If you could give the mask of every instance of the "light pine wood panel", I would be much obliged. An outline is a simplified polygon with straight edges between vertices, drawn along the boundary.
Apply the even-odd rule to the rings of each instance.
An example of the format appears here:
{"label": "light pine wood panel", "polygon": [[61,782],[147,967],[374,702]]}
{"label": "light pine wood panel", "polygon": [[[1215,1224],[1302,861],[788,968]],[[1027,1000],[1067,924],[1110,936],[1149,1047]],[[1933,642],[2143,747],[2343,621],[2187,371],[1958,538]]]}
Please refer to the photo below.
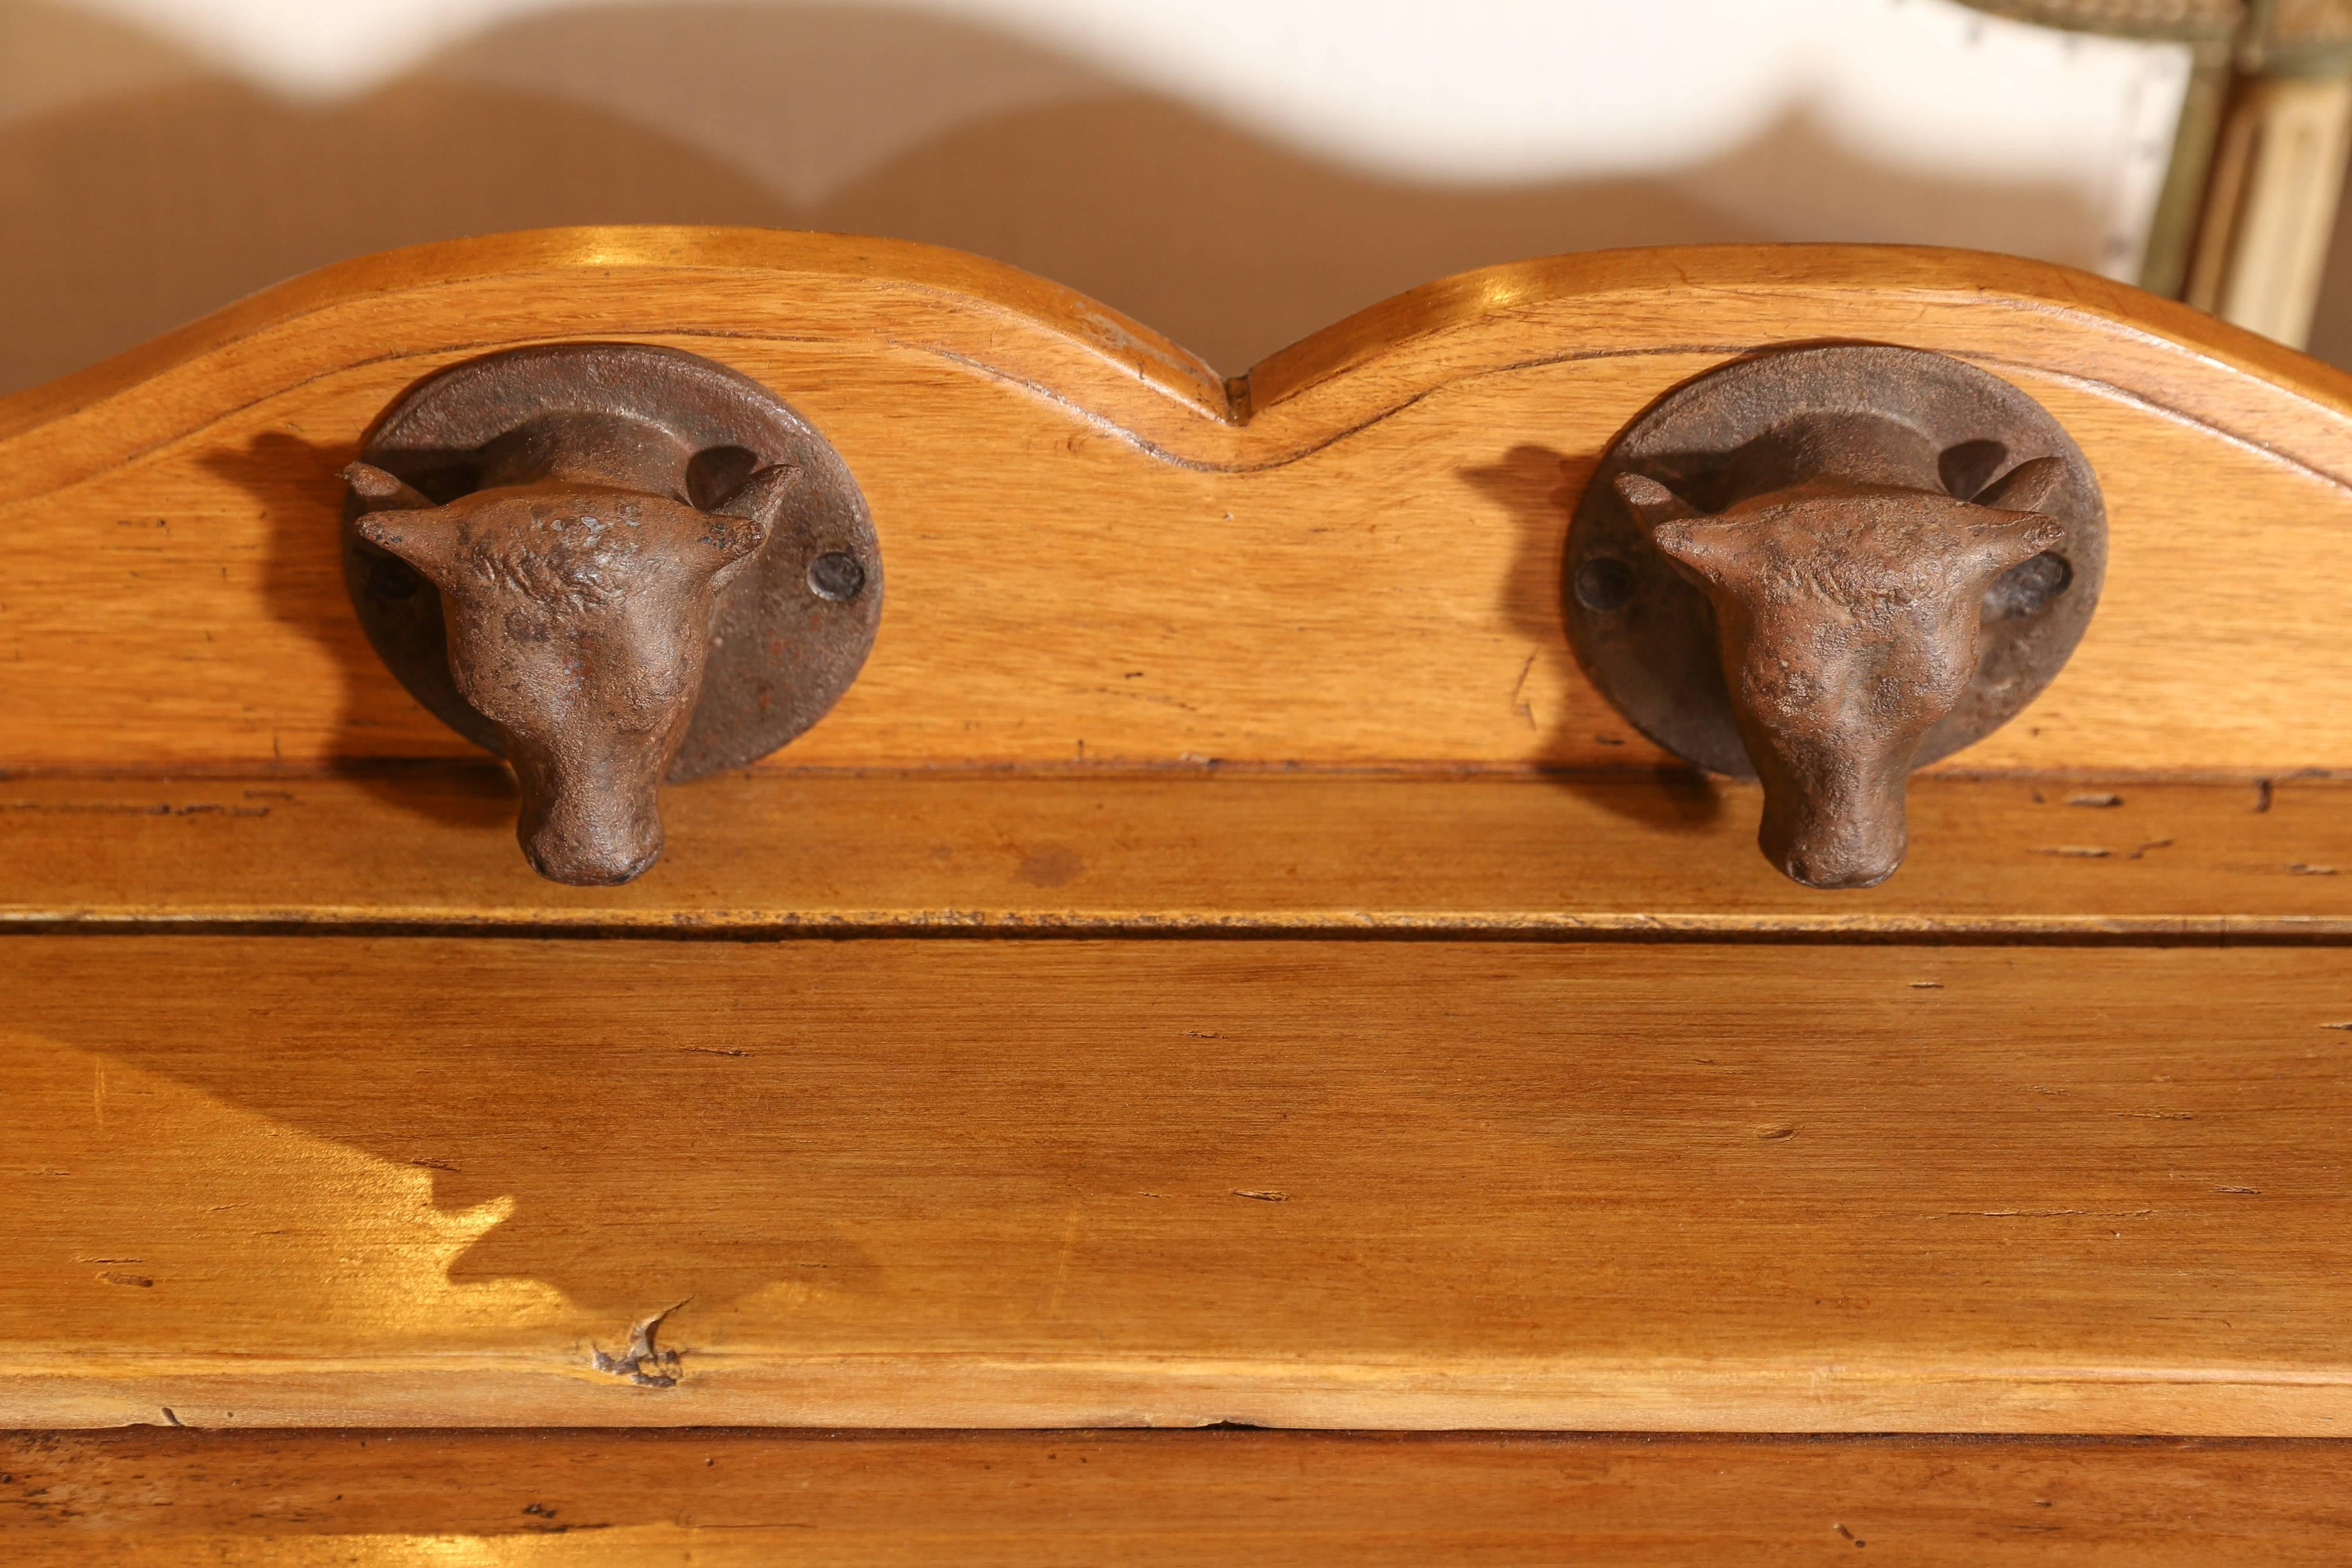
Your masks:
{"label": "light pine wood panel", "polygon": [[2350,991],[2333,949],[1177,941],[722,943],[23,936],[0,943],[0,1190],[10,1203],[0,1419],[15,1426],[450,1425],[1268,1426],[2328,1436],[2352,1430]]}
{"label": "light pine wood panel", "polygon": [[325,924],[809,933],[901,928],[964,933],[1486,932],[1566,936],[1765,934],[1844,936],[1997,935],[2008,937],[2352,937],[2352,787],[2340,780],[2207,781],[1922,778],[1912,789],[1913,853],[1893,882],[1862,893],[1822,894],[1790,883],[1754,850],[1758,790],[1681,773],[1449,779],[1211,773],[1114,777],[734,775],[667,792],[668,850],[656,870],[623,888],[564,888],[530,874],[512,842],[513,793],[501,772],[473,768],[406,770],[370,779],[21,779],[0,781],[0,923],[15,925]]}
{"label": "light pine wood panel", "polygon": [[2340,632],[2352,585],[2352,384],[2336,372],[2168,303],[2078,273],[1983,255],[1865,247],[1733,247],[1570,256],[1496,268],[1415,290],[1273,358],[1229,395],[1183,352],[1065,291],[969,257],[885,242],[755,232],[609,229],[499,236],[362,259],[268,293],[111,364],[0,402],[0,519],[16,550],[0,606],[0,754],[17,766],[323,764],[341,758],[462,756],[464,747],[404,695],[359,637],[335,566],[336,471],[373,414],[414,380],[458,358],[527,340],[611,337],[674,344],[719,358],[775,386],[839,445],[874,504],[891,593],[874,658],[842,706],[771,766],[1239,762],[1622,766],[1656,760],[1574,669],[1559,622],[1557,570],[1570,507],[1601,449],[1639,410],[1675,382],[1761,346],[1841,338],[1895,341],[1973,359],[2039,397],[2079,439],[2104,481],[2116,532],[2105,603],[2073,665],[2033,710],[1958,760],[1972,767],[2261,769],[2352,763],[2352,643]]}
{"label": "light pine wood panel", "polygon": [[2338,1564],[2352,1527],[2352,1450],[2318,1442],[1844,1440],[1204,1433],[142,1433],[0,1437],[0,1550],[12,1563],[336,1565],[455,1561],[475,1565],[1073,1564],[1260,1561],[1362,1564],[1809,1564],[1844,1557],[1926,1568]]}

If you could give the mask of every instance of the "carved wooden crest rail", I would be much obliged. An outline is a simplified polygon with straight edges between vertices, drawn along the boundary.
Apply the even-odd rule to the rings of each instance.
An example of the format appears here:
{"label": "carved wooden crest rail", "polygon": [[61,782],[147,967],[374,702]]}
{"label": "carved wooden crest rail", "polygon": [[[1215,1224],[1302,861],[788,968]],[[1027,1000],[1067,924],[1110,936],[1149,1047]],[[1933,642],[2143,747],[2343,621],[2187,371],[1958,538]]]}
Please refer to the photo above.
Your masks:
{"label": "carved wooden crest rail", "polygon": [[[1978,254],[1859,247],[1735,247],[1564,256],[1441,280],[1348,319],[1233,380],[1069,291],[970,257],[877,240],[748,232],[593,229],[509,235],[357,260],[269,291],[111,363],[0,402],[0,922],[2,1186],[24,1206],[0,1299],[16,1331],[0,1392],[11,1425],[1190,1425],[2335,1436],[2352,1432],[2352,1186],[2346,1182],[2352,873],[2352,380],[2185,308],[2074,272]],[[455,366],[583,342],[691,354],[781,402],[855,480],[759,580],[845,627],[826,700],[662,798],[663,859],[623,886],[558,886],[514,853],[515,788],[379,658],[345,580],[347,469],[359,535],[457,581],[440,544],[403,539],[400,507],[475,528],[502,484],[670,496],[663,527],[714,552],[678,592],[676,637],[727,622],[728,563],[775,548],[782,455],[714,435],[633,467],[512,467],[443,493],[364,442],[386,411]],[[1832,757],[1898,813],[1840,873],[1811,850],[1782,858],[1817,881],[1867,881],[1899,847],[1903,773],[2013,612],[2082,607],[1976,738],[1912,779],[1903,871],[1854,892],[1801,887],[1754,853],[1759,788],[1686,768],[1586,673],[1571,622],[1630,602],[1636,568],[1742,634],[1711,653],[1721,735],[1759,733],[1737,660],[1814,635],[1751,612],[1831,528],[1802,510],[1829,486],[1916,519],[1947,596],[1916,616],[1905,746]],[[1754,486],[1622,461],[1668,393],[1775,356],[1874,346],[1919,354],[2047,419],[1981,472],[1937,467],[1982,434],[1792,468]],[[673,682],[614,800],[644,801],[697,712]],[[1587,494],[1667,556],[1580,576]],[[589,862],[584,881],[643,869],[646,830],[633,803]],[[1912,591],[1892,566],[1815,618]],[[709,484],[674,476],[721,444],[750,455]],[[483,636],[546,631],[500,599]],[[572,498],[513,528],[604,516]]]}

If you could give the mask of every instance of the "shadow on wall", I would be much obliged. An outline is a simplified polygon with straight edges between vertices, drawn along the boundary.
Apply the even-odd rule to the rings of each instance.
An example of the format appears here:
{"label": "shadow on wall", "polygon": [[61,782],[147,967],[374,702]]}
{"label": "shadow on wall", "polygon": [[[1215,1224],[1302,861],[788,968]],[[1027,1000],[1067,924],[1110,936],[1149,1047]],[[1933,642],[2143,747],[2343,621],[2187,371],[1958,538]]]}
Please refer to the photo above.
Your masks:
{"label": "shadow on wall", "polygon": [[[2074,188],[1954,182],[1875,163],[1798,112],[1720,160],[1667,176],[1501,187],[1435,186],[1378,177],[1300,154],[1021,40],[936,17],[866,7],[634,6],[556,13],[483,34],[366,98],[319,107],[285,101],[229,79],[142,35],[52,5],[0,4],[7,99],[53,104],[0,128],[0,392],[77,370],[271,282],[354,255],[456,235],[552,225],[658,222],[818,228],[898,236],[980,252],[1072,286],[1165,332],[1230,373],[1359,308],[1438,276],[1529,256],[1616,246],[1809,238],[1962,243],[2095,264],[2100,216]],[[1785,190],[1790,222],[1769,226],[1740,215]],[[77,95],[42,83],[102,76]]]}

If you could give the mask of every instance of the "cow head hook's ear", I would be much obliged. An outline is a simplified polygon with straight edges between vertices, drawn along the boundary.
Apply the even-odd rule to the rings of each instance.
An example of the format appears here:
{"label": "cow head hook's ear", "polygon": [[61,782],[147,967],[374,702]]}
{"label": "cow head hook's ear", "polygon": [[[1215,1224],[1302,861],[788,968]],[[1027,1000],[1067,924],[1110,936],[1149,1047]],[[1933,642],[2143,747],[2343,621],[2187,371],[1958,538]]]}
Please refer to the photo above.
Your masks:
{"label": "cow head hook's ear", "polygon": [[2047,512],[2063,489],[2067,473],[2061,458],[2042,455],[2016,465],[1974,497],[1975,504],[2012,512]]}
{"label": "cow head hook's ear", "polygon": [[394,510],[432,510],[436,504],[387,470],[363,462],[354,462],[342,468],[341,476],[364,503],[363,511],[369,513]]}
{"label": "cow head hook's ear", "polygon": [[352,526],[361,538],[404,560],[437,581],[449,542],[436,504],[393,474],[363,462],[353,462],[341,473],[364,507]]}
{"label": "cow head hook's ear", "polygon": [[1612,485],[1618,496],[1645,528],[1654,529],[1664,523],[1698,517],[1700,509],[1665,485],[1647,476],[1632,472],[1618,474]]}
{"label": "cow head hook's ear", "polygon": [[708,526],[700,536],[702,543],[718,553],[723,568],[748,558],[765,544],[782,511],[793,484],[801,475],[798,467],[788,463],[764,466],[749,475],[728,497],[702,513]]}
{"label": "cow head hook's ear", "polygon": [[1688,499],[1659,481],[1643,475],[1628,473],[1619,475],[1613,484],[1618,495],[1645,528],[1654,545],[1680,566],[1703,576],[1714,576],[1724,564],[1724,550],[1734,527],[1706,515]]}
{"label": "cow head hook's ear", "polygon": [[2055,456],[2044,456],[2019,465],[1980,494],[1973,504],[1981,510],[1981,519],[1975,530],[1974,564],[1988,580],[2064,543],[2067,528],[2047,510],[2058,498],[2067,478],[2063,463]]}

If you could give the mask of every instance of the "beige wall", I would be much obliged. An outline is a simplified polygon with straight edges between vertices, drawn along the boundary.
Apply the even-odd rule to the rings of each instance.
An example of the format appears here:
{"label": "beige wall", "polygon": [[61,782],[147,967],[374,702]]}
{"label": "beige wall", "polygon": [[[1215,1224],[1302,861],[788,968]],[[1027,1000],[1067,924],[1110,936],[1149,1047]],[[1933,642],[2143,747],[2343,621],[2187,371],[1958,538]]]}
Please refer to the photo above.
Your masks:
{"label": "beige wall", "polygon": [[[932,0],[929,5],[567,4],[499,0],[0,0],[0,392],[73,370],[269,282],[339,258],[427,238],[551,224],[656,221],[815,227],[903,235],[986,253],[1072,284],[1163,329],[1230,372],[1352,309],[1433,277],[1490,262],[1584,247],[1718,240],[1863,238],[1976,245],[2130,274],[2179,96],[2179,59],[2166,50],[2041,33],[1927,0],[1652,0],[1644,5],[1459,0],[1456,5],[1222,0],[1139,12],[1133,0]],[[1225,17],[1171,32],[1171,16]],[[1381,16],[1423,25],[1381,32]]]}

